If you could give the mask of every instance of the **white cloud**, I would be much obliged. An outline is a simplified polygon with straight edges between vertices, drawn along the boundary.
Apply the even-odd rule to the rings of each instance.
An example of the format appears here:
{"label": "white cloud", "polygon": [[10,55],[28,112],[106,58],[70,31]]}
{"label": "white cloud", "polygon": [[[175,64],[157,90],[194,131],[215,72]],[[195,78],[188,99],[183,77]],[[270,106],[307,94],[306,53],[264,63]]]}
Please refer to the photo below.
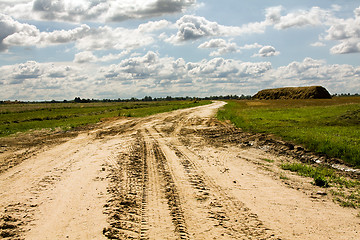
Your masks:
{"label": "white cloud", "polygon": [[276,51],[276,49],[272,46],[266,46],[262,47],[259,51],[258,54],[252,55],[255,57],[267,57],[276,56],[280,54],[280,52]]}
{"label": "white cloud", "polygon": [[350,39],[348,40],[344,40],[339,44],[331,48],[330,51],[333,54],[342,54],[355,53],[359,53],[360,51],[360,39]]}
{"label": "white cloud", "polygon": [[327,36],[324,38],[327,40],[331,40],[340,41],[340,43],[329,50],[333,54],[338,54],[355,53],[360,52],[360,7],[354,10],[355,18],[341,19],[337,19],[330,27],[327,31]]}
{"label": "white cloud", "polygon": [[281,86],[297,86],[320,85],[325,86],[331,93],[348,92],[353,92],[360,88],[360,73],[359,68],[344,64],[342,65],[338,64],[328,65],[325,61],[319,60],[315,60],[311,58],[306,58],[301,62],[293,62],[286,66],[280,67],[272,71],[269,77],[277,80],[272,85],[276,87]]}
{"label": "white cloud", "polygon": [[187,41],[191,41],[196,40],[203,37],[220,36],[233,36],[242,34],[245,31],[239,27],[230,26],[226,26],[218,24],[219,23],[209,21],[203,17],[196,16],[190,15],[185,15],[179,19],[176,23],[178,30],[177,34],[172,36],[167,39],[168,42],[175,43],[179,43]]}
{"label": "white cloud", "polygon": [[76,63],[82,63],[95,62],[97,61],[97,57],[90,51],[86,51],[82,52],[75,54],[74,61]]}
{"label": "white cloud", "polygon": [[[74,42],[78,49],[90,51],[96,50],[113,49],[120,50],[125,49],[127,50],[142,47],[150,44],[154,42],[154,40],[150,33],[144,30],[144,25],[138,29],[116,28],[112,28],[107,26],[95,28],[91,28],[87,25],[84,24],[79,27],[65,31],[64,30],[49,32],[42,32],[33,25],[23,24],[6,15],[0,14],[0,27],[2,27],[0,33],[0,51],[4,51],[10,46],[29,46],[46,47],[50,45],[63,44]],[[151,27],[151,32],[164,27],[168,24],[167,21],[150,22],[148,27]]]}
{"label": "white cloud", "polygon": [[18,45],[19,46],[29,46],[34,45],[46,47],[47,46],[57,44],[62,44],[71,42],[75,42],[86,36],[90,32],[90,27],[86,25],[81,25],[81,26],[71,30],[66,31],[64,30],[49,32],[41,32],[33,25],[34,31],[19,31],[10,35],[5,38],[3,42],[7,45],[14,46]]}
{"label": "white cloud", "polygon": [[275,24],[279,22],[280,22],[282,16],[281,15],[282,10],[283,12],[283,7],[281,6],[276,6],[274,7],[270,7],[265,10],[266,14],[265,15],[266,19],[265,21],[270,25]]}
{"label": "white cloud", "polygon": [[333,11],[335,11],[336,12],[341,10],[343,8],[341,6],[336,4],[332,4],[331,6]]}
{"label": "white cloud", "polygon": [[308,11],[304,10],[300,10],[295,12],[288,13],[287,15],[281,16],[282,7],[277,7],[275,8],[271,8],[267,9],[267,20],[273,24],[275,29],[285,29],[295,27],[302,27],[310,25],[314,26],[318,25],[322,25],[323,23],[327,21],[330,16],[330,12],[326,10],[322,9],[318,7],[313,7]]}
{"label": "white cloud", "polygon": [[121,82],[122,84],[131,82],[132,84],[144,81],[152,88],[154,87],[159,88],[173,86],[182,87],[178,84],[185,84],[189,86],[188,90],[194,88],[194,84],[212,84],[217,82],[228,83],[240,81],[245,82],[252,81],[262,76],[271,69],[271,63],[267,62],[252,63],[250,62],[242,62],[238,60],[219,58],[215,58],[208,60],[203,60],[199,62],[185,62],[183,58],[176,59],[166,57],[162,58],[156,53],[152,52],[148,52],[145,56],[133,57],[122,60],[119,64],[101,68],[101,76],[111,82]]}
{"label": "white cloud", "polygon": [[15,5],[8,2],[4,12],[16,18],[40,20],[63,21],[71,22],[94,21],[111,21],[115,22],[120,21],[124,21],[130,19],[137,19],[154,17],[158,17],[167,14],[180,13],[193,6],[196,6],[196,0],[103,0],[93,1],[79,0],[75,1],[71,0],[33,0],[33,1],[21,3]]}
{"label": "white cloud", "polygon": [[221,39],[213,39],[200,45],[199,46],[198,48],[213,48],[217,49],[217,50],[210,53],[210,56],[218,56],[223,55],[229,53],[239,52],[239,47],[236,43],[230,42],[225,41],[227,40]]}
{"label": "white cloud", "polygon": [[87,35],[77,41],[76,45],[78,49],[91,51],[95,50],[114,49],[120,50],[125,49],[133,49],[145,46],[152,44],[154,40],[152,36],[142,32],[137,29],[130,29],[118,27],[119,28],[112,28],[108,26],[105,26],[94,29],[91,29]]}
{"label": "white cloud", "polygon": [[[1,74],[0,79],[2,83],[2,99],[8,99],[41,100],[48,99],[72,99],[76,96],[87,98],[119,98],[142,97],[146,95],[158,96],[175,95],[192,95],[199,96],[220,95],[238,89],[242,93],[251,94],[262,88],[290,86],[323,85],[332,93],[345,91],[352,92],[356,89],[360,89],[360,68],[349,65],[328,64],[324,61],[307,58],[300,62],[292,62],[285,66],[273,68],[271,62],[244,62],[232,59],[216,58],[194,62],[186,62],[183,58],[160,57],[158,53],[150,51],[144,55],[130,57],[110,66],[96,67],[95,63],[78,65],[78,63],[39,63],[32,61],[14,65],[0,67]],[[89,54],[83,56],[93,59],[93,54]]]}
{"label": "white cloud", "polygon": [[129,50],[125,50],[120,53],[116,54],[110,54],[103,56],[99,58],[97,58],[98,61],[103,62],[107,62],[119,59],[123,57],[128,54],[129,54],[130,51]]}
{"label": "white cloud", "polygon": [[50,86],[54,87],[55,81],[60,89],[62,83],[62,79],[70,79],[74,80],[78,77],[82,75],[82,69],[72,66],[59,63],[39,63],[35,61],[26,61],[28,62],[8,66],[4,66],[0,67],[2,74],[0,79],[7,85],[17,85],[21,84],[24,86],[31,86],[31,89],[43,89],[50,88]]}
{"label": "white cloud", "polygon": [[100,62],[107,62],[119,59],[123,57],[129,53],[130,52],[126,50],[118,54],[110,54],[100,57],[95,56],[92,51],[85,51],[75,54],[75,56],[73,62],[83,64],[83,63]]}
{"label": "white cloud", "polygon": [[281,30],[297,27],[296,28],[308,26],[319,26],[335,21],[331,10],[325,10],[318,7],[313,7],[309,10],[300,10],[288,13],[286,15],[282,15],[284,8],[281,6],[276,6],[265,9],[265,20],[256,22],[252,22],[238,26],[228,26],[222,25],[216,22],[211,22],[203,17],[190,15],[186,15],[179,19],[176,23],[178,30],[177,34],[169,37],[167,41],[175,44],[183,42],[196,40],[203,37],[223,36],[238,36],[246,34],[259,34],[264,33],[267,27],[272,26],[276,29]]}
{"label": "white cloud", "polygon": [[162,29],[166,28],[172,24],[169,21],[165,20],[161,20],[159,21],[150,21],[146,23],[142,24],[139,25],[138,30],[141,32],[151,32],[158,31]]}
{"label": "white cloud", "polygon": [[315,42],[311,44],[310,45],[314,47],[321,47],[326,46],[326,44],[322,42],[318,41],[319,42]]}
{"label": "white cloud", "polygon": [[263,45],[256,43],[252,44],[247,44],[243,46],[240,47],[240,49],[245,49],[247,50],[252,49],[259,48],[263,47]]}
{"label": "white cloud", "polygon": [[[333,54],[343,54],[360,52],[360,7],[354,10],[354,18],[345,19],[337,18],[332,14],[342,8],[338,5],[332,5],[332,9],[328,10],[322,9],[318,7],[313,7],[309,10],[300,10],[295,12],[291,12],[286,15],[280,15],[283,10],[283,6],[273,7],[266,9],[266,21],[269,25],[273,25],[275,29],[281,30],[295,27],[316,26],[330,26],[324,39],[325,40],[340,41],[340,43],[331,48],[330,51]],[[316,47],[325,46],[324,42],[317,42],[310,45]]]}
{"label": "white cloud", "polygon": [[83,38],[90,33],[90,27],[86,25],[81,25],[81,26],[67,31],[63,30],[50,32],[41,32],[36,26],[27,24],[20,23],[9,16],[0,13],[0,51],[4,51],[10,46],[38,46],[45,47],[51,45],[58,44],[62,44],[71,42],[75,42]]}
{"label": "white cloud", "polygon": [[16,21],[9,16],[0,13],[0,51],[5,51],[8,47],[8,46],[4,41],[7,37],[13,35],[13,34],[22,33],[26,34],[28,36],[35,36],[39,35],[39,31],[35,26],[27,24],[23,24],[17,21]]}
{"label": "white cloud", "polygon": [[27,63],[21,64],[18,65],[13,68],[13,81],[10,83],[19,83],[26,79],[38,78],[42,73],[43,72],[39,65],[34,61],[28,61]]}

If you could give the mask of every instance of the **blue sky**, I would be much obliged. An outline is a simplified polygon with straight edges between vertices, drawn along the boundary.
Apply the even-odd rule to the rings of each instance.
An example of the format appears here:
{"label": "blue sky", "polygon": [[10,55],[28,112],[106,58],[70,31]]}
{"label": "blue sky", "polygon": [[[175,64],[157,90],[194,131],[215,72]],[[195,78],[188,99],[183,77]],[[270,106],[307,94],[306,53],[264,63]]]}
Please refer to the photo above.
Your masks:
{"label": "blue sky", "polygon": [[245,1],[233,0],[214,1],[183,0],[29,0],[0,0],[0,100],[62,100],[77,97],[103,99],[142,97],[149,95],[154,97],[175,96],[201,96],[237,94],[251,95],[262,89],[275,87],[321,85],[325,87],[332,93],[358,93],[360,89],[360,5],[358,1],[323,0],[315,1],[276,0],[272,1],[260,0]]}

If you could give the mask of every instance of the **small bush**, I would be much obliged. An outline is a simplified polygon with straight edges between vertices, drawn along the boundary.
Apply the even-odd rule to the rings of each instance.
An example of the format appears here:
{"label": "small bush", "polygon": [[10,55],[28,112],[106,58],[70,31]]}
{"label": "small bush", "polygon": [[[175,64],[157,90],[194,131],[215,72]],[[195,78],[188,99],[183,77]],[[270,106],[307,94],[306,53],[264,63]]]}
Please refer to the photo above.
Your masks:
{"label": "small bush", "polygon": [[316,176],[314,179],[315,185],[322,187],[329,187],[329,183],[327,179],[323,177],[319,176]]}

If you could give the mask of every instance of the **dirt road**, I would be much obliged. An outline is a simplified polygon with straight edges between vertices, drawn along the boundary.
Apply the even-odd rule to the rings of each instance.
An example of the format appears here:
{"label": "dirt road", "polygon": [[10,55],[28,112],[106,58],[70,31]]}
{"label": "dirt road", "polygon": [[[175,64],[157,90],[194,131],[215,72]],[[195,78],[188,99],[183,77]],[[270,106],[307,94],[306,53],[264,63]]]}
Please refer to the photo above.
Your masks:
{"label": "dirt road", "polygon": [[[273,155],[264,147],[244,147],[234,143],[231,138],[237,132],[229,125],[216,121],[213,116],[224,103],[217,102],[210,105],[160,114],[142,119],[122,119],[106,123],[57,145],[36,150],[21,163],[0,174],[0,236],[5,239],[275,239],[358,239],[360,235],[360,219],[356,210],[341,207],[334,203],[328,195],[322,193],[305,178],[289,175],[285,180],[279,178],[280,170],[277,166],[285,157]],[[0,156],[3,162],[12,155],[5,151]]]}

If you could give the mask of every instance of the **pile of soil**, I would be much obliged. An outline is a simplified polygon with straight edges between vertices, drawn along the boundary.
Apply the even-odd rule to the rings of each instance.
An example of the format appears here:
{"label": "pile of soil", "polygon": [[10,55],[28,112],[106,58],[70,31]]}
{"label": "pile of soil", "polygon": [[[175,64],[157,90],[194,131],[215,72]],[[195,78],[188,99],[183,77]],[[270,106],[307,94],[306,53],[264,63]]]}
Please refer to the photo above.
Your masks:
{"label": "pile of soil", "polygon": [[253,99],[262,99],[266,100],[279,99],[331,99],[331,95],[330,94],[324,87],[320,86],[311,86],[309,87],[288,87],[284,88],[268,89],[262,90],[253,96]]}

